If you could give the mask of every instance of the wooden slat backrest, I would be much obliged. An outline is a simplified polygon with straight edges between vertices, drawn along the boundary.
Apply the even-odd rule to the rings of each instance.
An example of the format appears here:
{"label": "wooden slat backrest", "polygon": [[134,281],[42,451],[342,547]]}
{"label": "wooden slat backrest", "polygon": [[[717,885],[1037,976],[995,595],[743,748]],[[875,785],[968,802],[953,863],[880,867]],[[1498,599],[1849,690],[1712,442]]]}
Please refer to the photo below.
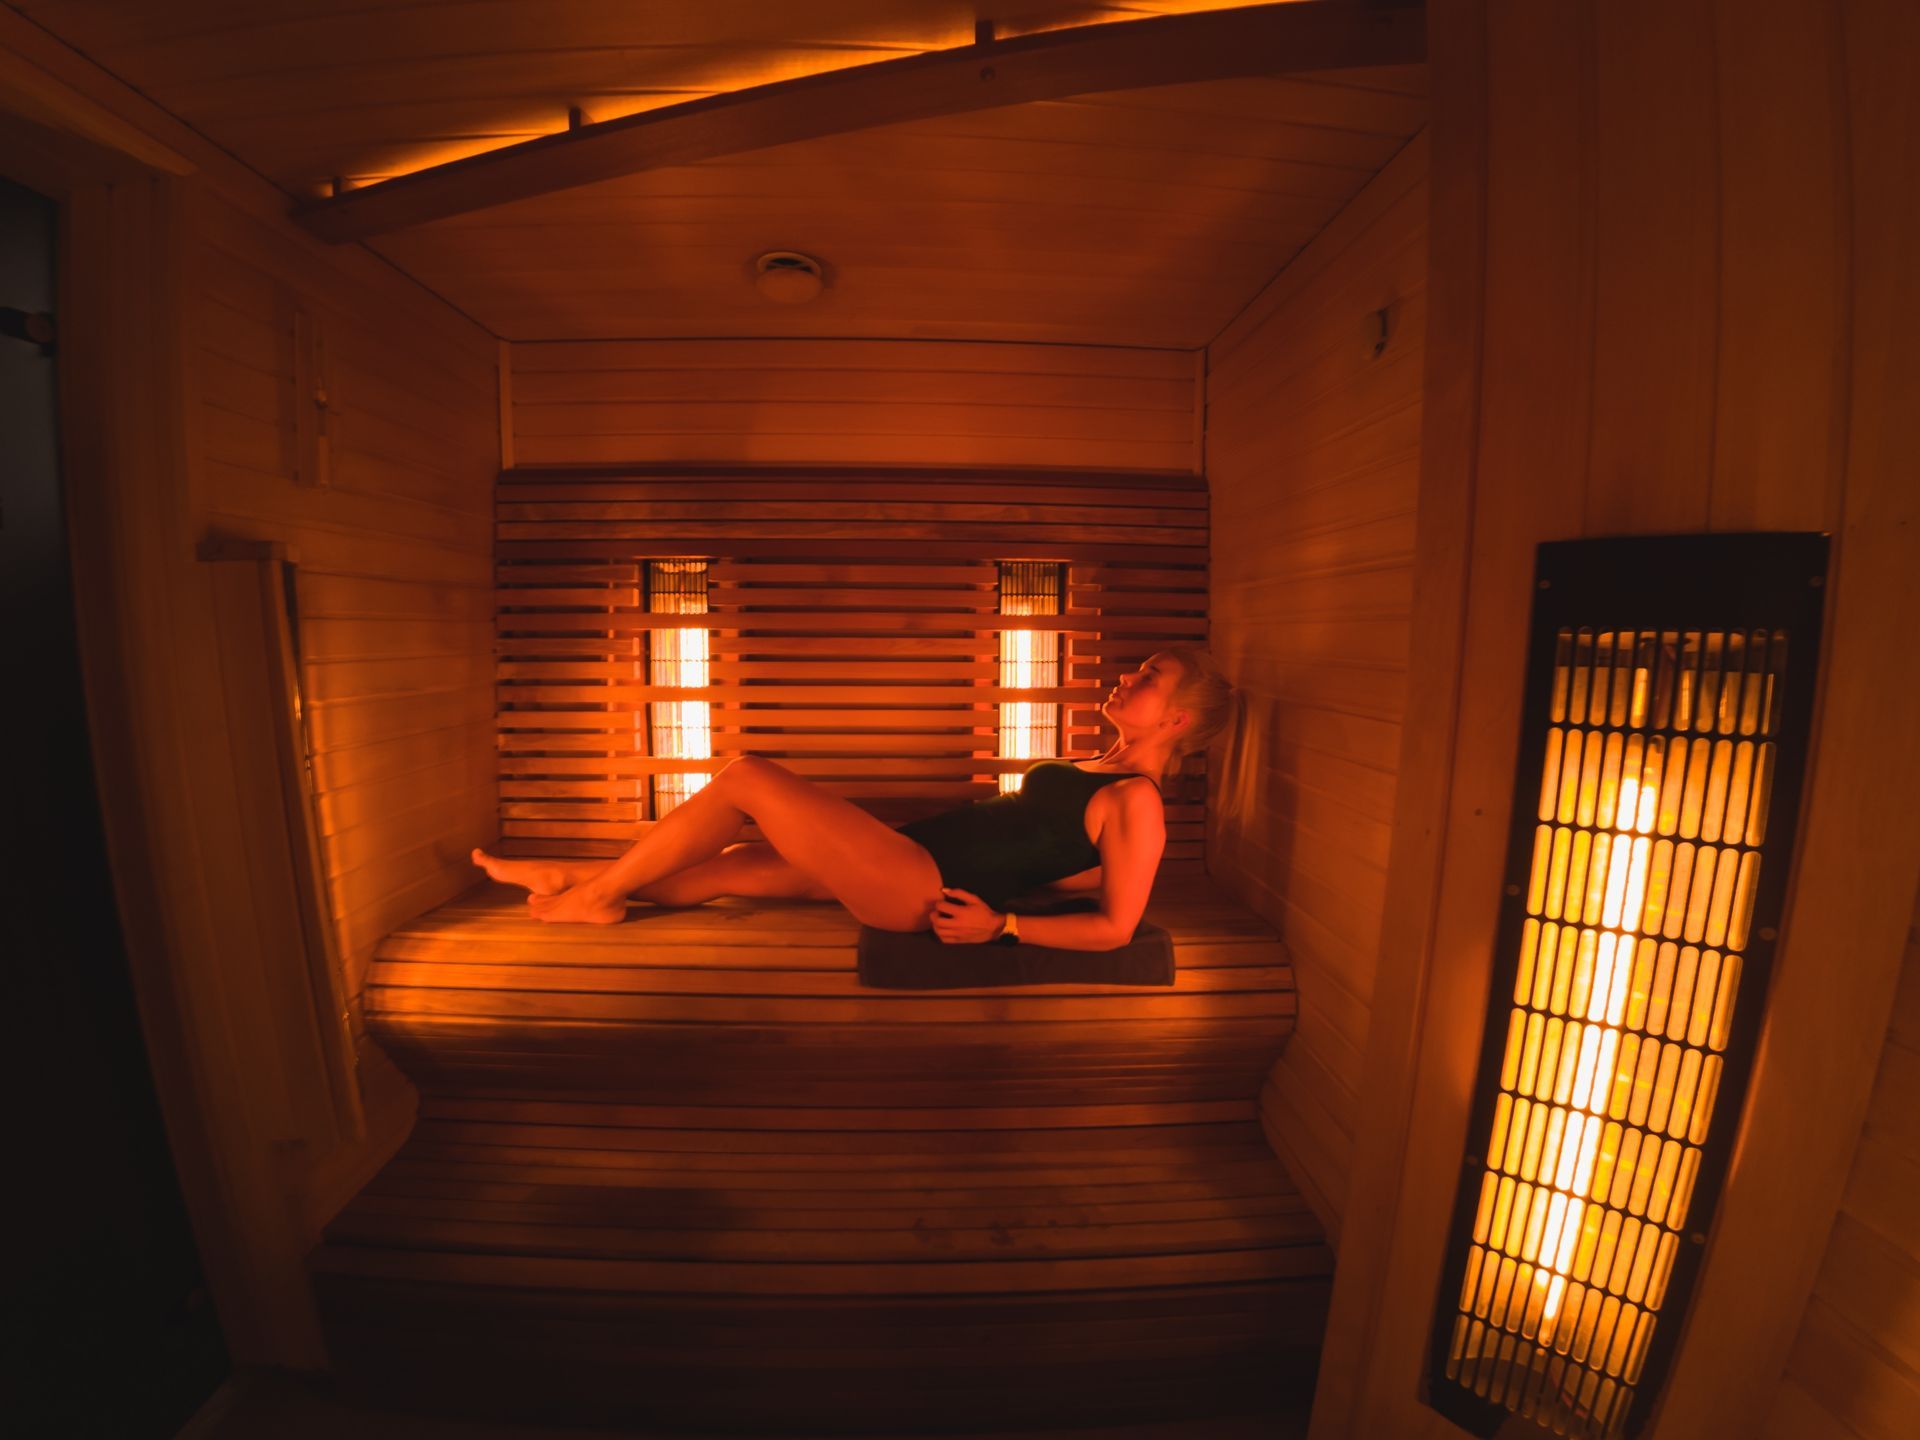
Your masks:
{"label": "wooden slat backrest", "polygon": [[[648,818],[648,776],[720,767],[742,752],[771,757],[894,823],[993,794],[999,773],[1028,763],[998,759],[998,701],[1031,698],[1063,701],[1066,757],[1090,758],[1114,737],[1098,710],[1112,682],[1162,646],[1206,643],[1208,509],[1202,477],[1072,470],[1014,471],[835,468],[571,467],[503,472],[498,492],[496,559],[502,834],[505,849],[524,854],[597,854],[619,849]],[[645,610],[648,559],[710,559],[711,686],[701,691],[648,684],[646,630],[685,624],[684,618]],[[1006,692],[998,686],[998,633],[1018,627],[1057,629],[1064,635],[1061,686],[1050,691]],[[699,698],[712,704],[713,760],[696,762],[648,755],[647,702]],[[1063,614],[1014,618],[996,613],[999,560],[1059,560],[1067,567]],[[1203,855],[1204,757],[1194,757],[1164,784],[1169,798],[1166,869],[1199,868]]]}

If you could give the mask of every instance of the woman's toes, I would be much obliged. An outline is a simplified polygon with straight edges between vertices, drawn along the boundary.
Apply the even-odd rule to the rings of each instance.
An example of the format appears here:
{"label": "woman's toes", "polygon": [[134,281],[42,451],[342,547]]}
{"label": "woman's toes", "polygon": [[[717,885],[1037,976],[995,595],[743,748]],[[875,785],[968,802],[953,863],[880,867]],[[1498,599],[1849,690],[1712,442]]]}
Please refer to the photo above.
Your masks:
{"label": "woman's toes", "polygon": [[473,853],[474,863],[483,869],[495,882],[510,883],[519,883],[513,873],[513,862],[502,860],[477,847]]}

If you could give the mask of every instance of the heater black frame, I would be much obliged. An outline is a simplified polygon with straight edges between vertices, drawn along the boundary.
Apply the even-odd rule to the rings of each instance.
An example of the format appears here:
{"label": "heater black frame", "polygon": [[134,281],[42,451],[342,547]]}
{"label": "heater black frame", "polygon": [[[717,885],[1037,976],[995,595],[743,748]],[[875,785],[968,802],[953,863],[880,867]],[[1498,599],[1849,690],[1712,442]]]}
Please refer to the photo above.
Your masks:
{"label": "heater black frame", "polygon": [[[1004,617],[1010,566],[1046,567],[1052,589],[1043,587],[1027,593],[1029,597],[1052,598],[1055,602],[1054,611],[1043,613],[1065,618],[1070,594],[1070,564],[1066,561],[1032,557],[1018,558],[1002,557],[996,561],[995,601],[997,614]],[[1069,754],[1066,704],[1056,701],[1051,704],[1055,758]],[[1054,661],[1054,686],[1065,685],[1068,669],[1068,649],[1064,632],[1056,632],[1059,636]],[[995,748],[997,753],[1004,738],[998,717],[1001,709],[995,705]],[[1003,660],[998,667],[1000,684],[1005,685],[1005,664]],[[997,789],[1005,772],[999,772],[992,779]]]}
{"label": "heater black frame", "polygon": [[[717,558],[710,555],[677,554],[657,555],[639,557],[640,578],[639,595],[641,612],[646,614],[681,613],[712,617],[712,571]],[[662,573],[699,576],[701,580],[700,593],[708,608],[698,612],[655,611],[653,605],[656,594],[664,593],[657,583]],[[660,809],[662,772],[654,772],[647,776],[645,808],[649,822],[663,818]],[[645,667],[650,685],[657,652],[658,629],[650,627],[643,631],[641,663]],[[654,748],[655,706],[668,702],[649,700],[644,703],[642,726],[648,758],[657,758]],[[664,564],[701,568],[662,572],[657,567]],[[709,647],[713,625],[687,626],[677,628],[709,630]]]}
{"label": "heater black frame", "polygon": [[1712,1131],[1703,1145],[1684,1235],[1624,1423],[1612,1433],[1629,1440],[1643,1428],[1660,1396],[1692,1299],[1744,1109],[1776,951],[1788,876],[1792,871],[1811,726],[1817,692],[1830,538],[1827,532],[1748,532],[1604,538],[1538,544],[1519,740],[1501,903],[1478,1063],[1443,1266],[1433,1309],[1420,1400],[1475,1436],[1490,1437],[1516,1413],[1447,1377],[1446,1368],[1485,1166],[1474,1148],[1492,1127],[1524,924],[1557,654],[1558,632],[1786,630],[1788,636],[1770,804],[1737,1005],[1724,1054]]}

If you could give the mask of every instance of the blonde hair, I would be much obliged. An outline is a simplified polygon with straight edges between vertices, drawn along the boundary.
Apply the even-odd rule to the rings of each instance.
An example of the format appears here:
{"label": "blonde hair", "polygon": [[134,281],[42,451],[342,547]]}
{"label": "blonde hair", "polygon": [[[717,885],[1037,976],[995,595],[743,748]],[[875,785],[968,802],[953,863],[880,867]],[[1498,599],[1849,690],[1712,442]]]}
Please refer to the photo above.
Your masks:
{"label": "blonde hair", "polygon": [[1229,681],[1209,651],[1201,647],[1173,646],[1161,651],[1183,665],[1183,679],[1168,702],[1169,709],[1186,708],[1190,713],[1189,723],[1179,734],[1171,753],[1170,768],[1177,768],[1185,755],[1206,749],[1212,740],[1224,734],[1227,738],[1219,766],[1208,765],[1209,813],[1222,820],[1237,821],[1251,809],[1259,778],[1256,757],[1261,747],[1250,729],[1252,718],[1245,692]]}
{"label": "blonde hair", "polygon": [[1189,723],[1176,739],[1171,755],[1174,762],[1206,748],[1215,737],[1232,729],[1244,701],[1208,650],[1199,647],[1175,646],[1159,651],[1180,663],[1184,676],[1167,703],[1169,709],[1187,709],[1190,714]]}

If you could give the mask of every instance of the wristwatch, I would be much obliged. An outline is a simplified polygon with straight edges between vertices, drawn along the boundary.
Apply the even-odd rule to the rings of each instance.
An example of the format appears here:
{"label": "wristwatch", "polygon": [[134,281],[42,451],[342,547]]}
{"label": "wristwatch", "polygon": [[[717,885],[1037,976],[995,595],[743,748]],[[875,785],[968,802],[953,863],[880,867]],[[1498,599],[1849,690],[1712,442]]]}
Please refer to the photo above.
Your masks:
{"label": "wristwatch", "polygon": [[1001,933],[996,939],[999,944],[1005,946],[1010,946],[1018,943],[1018,918],[1013,912],[1007,912],[1003,917],[1003,929]]}

